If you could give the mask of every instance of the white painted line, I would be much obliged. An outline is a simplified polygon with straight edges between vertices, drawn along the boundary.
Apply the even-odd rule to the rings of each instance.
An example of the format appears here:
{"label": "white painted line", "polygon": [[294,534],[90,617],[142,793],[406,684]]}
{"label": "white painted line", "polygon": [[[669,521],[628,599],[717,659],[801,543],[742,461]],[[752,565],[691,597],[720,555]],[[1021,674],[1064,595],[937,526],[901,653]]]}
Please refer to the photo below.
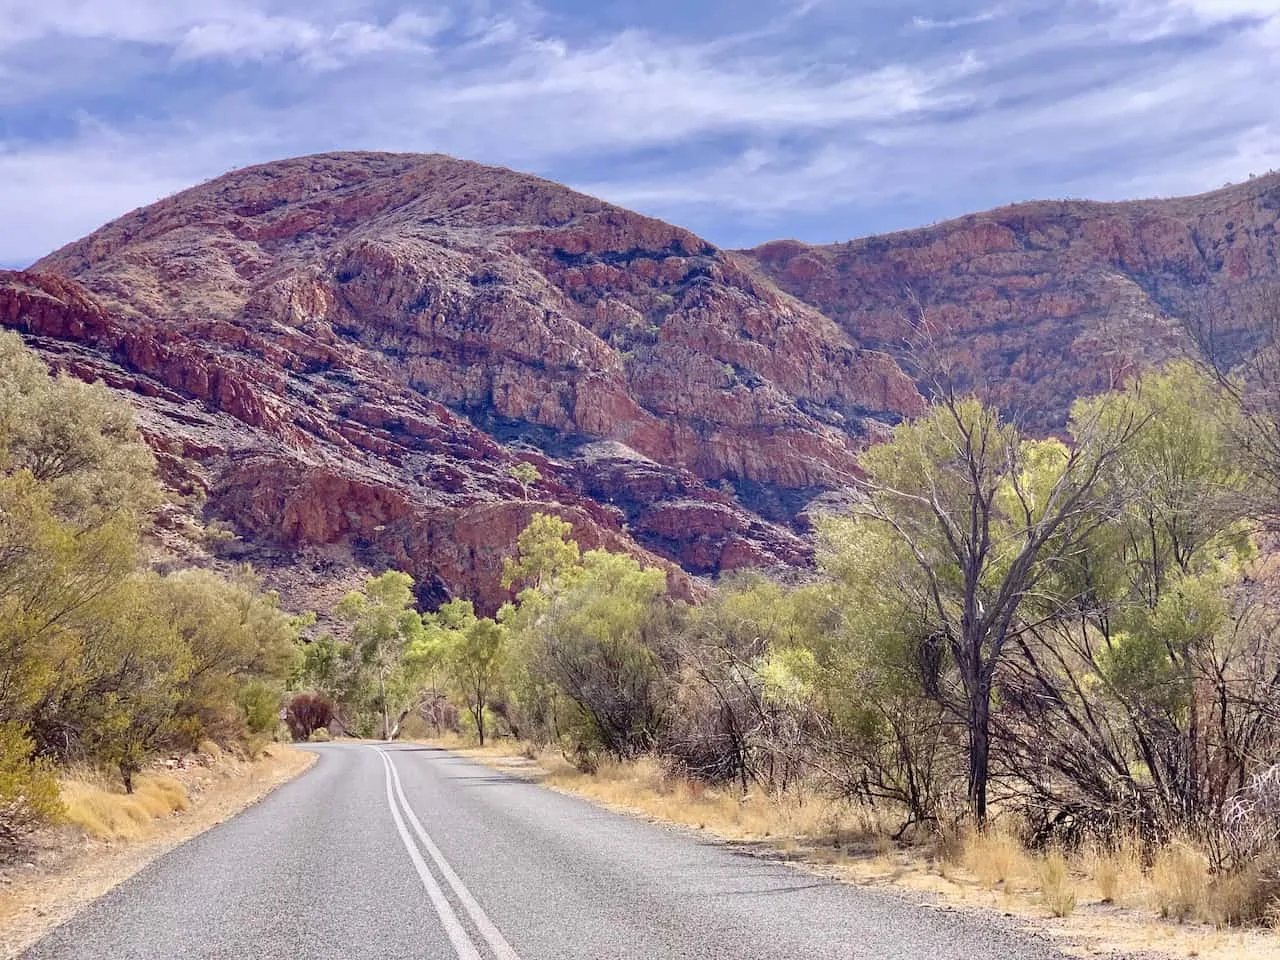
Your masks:
{"label": "white painted line", "polygon": [[406,828],[392,791],[393,768],[385,754],[379,749],[386,772],[386,787],[388,803],[399,835],[412,860],[425,889],[438,915],[459,960],[481,960],[481,956],[453,909],[443,891],[431,873]]}
{"label": "white painted line", "polygon": [[453,892],[498,960],[521,960],[518,955],[472,895],[452,868],[424,829],[408,803],[396,768],[381,748],[377,748],[390,763],[390,773],[394,780],[395,790],[410,825]]}

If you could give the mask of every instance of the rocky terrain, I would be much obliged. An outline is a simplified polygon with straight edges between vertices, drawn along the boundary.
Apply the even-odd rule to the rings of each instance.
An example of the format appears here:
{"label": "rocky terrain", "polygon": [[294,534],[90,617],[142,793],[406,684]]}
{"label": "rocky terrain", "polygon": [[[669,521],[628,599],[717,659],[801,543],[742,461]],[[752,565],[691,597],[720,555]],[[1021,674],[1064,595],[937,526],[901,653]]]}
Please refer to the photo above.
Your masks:
{"label": "rocky terrain", "polygon": [[1221,347],[1237,351],[1247,343],[1251,296],[1280,281],[1277,229],[1280,225],[1280,173],[1196,197],[1127,203],[1053,202],[1024,203],[921,229],[823,247],[781,240],[744,253],[771,281],[821,310],[865,346],[887,350],[912,368],[904,341],[914,336],[907,321],[923,308],[937,345],[963,386],[981,390],[1032,430],[1049,432],[1063,425],[1073,398],[1117,385],[1137,367],[1170,357],[1187,346],[1185,321],[1217,324]]}
{"label": "rocky terrain", "polygon": [[[887,355],[864,350],[821,313],[780,292],[746,265],[681,229],[622,210],[539,179],[436,156],[345,154],[293,160],[236,172],[124,217],[17,274],[0,275],[0,322],[22,331],[53,364],[128,392],[174,486],[204,493],[208,516],[225,521],[274,563],[324,547],[334,556],[402,566],[417,575],[427,603],[464,592],[490,608],[502,598],[497,571],[532,512],[550,504],[574,523],[581,541],[656,554],[697,575],[742,567],[804,564],[809,555],[797,506],[849,480],[857,450],[923,403],[913,383]],[[521,459],[534,463],[544,479],[526,491],[508,473]]]}
{"label": "rocky terrain", "polygon": [[[925,403],[903,344],[912,296],[918,299],[957,373],[1041,432],[1061,426],[1070,402],[1182,347],[1179,315],[1212,295],[1225,304],[1276,277],[1280,180],[1271,178],[1187,200],[1127,204],[1029,203],[922,230],[821,248],[784,240],[739,253],[721,251],[690,233],[536,178],[439,156],[333,153],[240,170],[125,216],[18,273],[0,273],[0,324],[19,330],[52,365],[108,384],[129,396],[170,485],[192,509],[233,527],[240,541],[219,547],[222,557],[251,559],[298,593],[391,564],[415,574],[424,604],[466,594],[490,610],[503,600],[499,569],[532,512],[551,509],[571,520],[584,546],[606,545],[666,564],[677,590],[695,592],[694,576],[747,567],[801,566],[811,558],[806,525],[815,500],[847,489],[858,451]],[[509,472],[519,460],[535,464],[542,478],[526,489]]]}

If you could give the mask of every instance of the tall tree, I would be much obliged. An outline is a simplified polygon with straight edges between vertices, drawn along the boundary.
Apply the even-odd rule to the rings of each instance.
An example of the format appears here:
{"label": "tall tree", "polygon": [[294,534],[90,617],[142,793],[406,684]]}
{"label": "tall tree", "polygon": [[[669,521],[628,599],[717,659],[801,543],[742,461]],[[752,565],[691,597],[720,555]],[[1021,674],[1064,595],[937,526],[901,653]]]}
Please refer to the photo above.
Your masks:
{"label": "tall tree", "polygon": [[1229,797],[1244,784],[1253,764],[1274,746],[1276,710],[1268,704],[1280,685],[1274,624],[1237,584],[1254,554],[1243,494],[1253,481],[1234,452],[1238,429],[1230,398],[1187,363],[1144,376],[1127,389],[1082,404],[1098,417],[1142,423],[1109,476],[1121,512],[1083,540],[1070,563],[1059,565],[1028,604],[1030,627],[1020,635],[1009,690],[1030,716],[1026,724],[1006,728],[1006,741],[1021,752],[1015,770],[1047,804],[1075,817],[1188,820],[1218,814]]}
{"label": "tall tree", "polygon": [[1070,557],[1084,537],[1118,513],[1104,478],[1134,430],[1134,422],[1105,420],[1083,408],[1073,424],[1073,445],[1026,440],[994,410],[973,398],[961,398],[942,382],[930,410],[918,420],[898,426],[889,442],[868,450],[860,460],[865,476],[858,482],[866,500],[857,513],[888,528],[905,548],[921,580],[932,628],[955,662],[962,690],[961,710],[968,737],[968,798],[972,814],[979,824],[986,821],[991,762],[991,716],[993,685],[1011,638],[1021,628],[1017,617],[1022,604],[1055,566]]}
{"label": "tall tree", "polygon": [[381,721],[381,736],[385,739],[391,736],[389,690],[397,686],[398,675],[407,646],[422,635],[422,619],[414,607],[413,580],[406,573],[388,571],[367,581],[362,590],[350,592],[340,603],[334,612],[352,624],[352,641],[362,663],[373,671],[378,685],[378,705]]}

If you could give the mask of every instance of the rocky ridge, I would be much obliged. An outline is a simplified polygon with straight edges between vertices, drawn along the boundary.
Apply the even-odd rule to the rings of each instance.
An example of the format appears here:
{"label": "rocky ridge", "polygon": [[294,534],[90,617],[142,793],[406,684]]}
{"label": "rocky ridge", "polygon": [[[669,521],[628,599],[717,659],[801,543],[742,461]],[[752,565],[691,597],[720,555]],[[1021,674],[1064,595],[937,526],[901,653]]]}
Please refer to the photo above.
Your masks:
{"label": "rocky ridge", "polygon": [[1139,368],[1171,357],[1188,348],[1184,320],[1203,321],[1210,313],[1230,349],[1239,350],[1249,341],[1249,297],[1280,282],[1277,230],[1280,226],[1280,174],[1272,174],[1195,197],[1121,203],[1071,201],[1022,203],[925,228],[821,247],[779,240],[741,254],[782,288],[821,310],[865,346],[887,350],[910,368],[905,342],[913,335],[908,320],[923,308],[940,349],[965,388],[979,389],[1037,433],[1062,427],[1072,399],[1118,385]]}
{"label": "rocky ridge", "polygon": [[[1074,397],[1122,382],[1135,370],[1186,348],[1181,318],[1211,300],[1243,343],[1248,326],[1234,307],[1279,278],[1275,245],[1280,178],[1270,177],[1200,197],[1126,204],[1027,203],[920,230],[820,248],[783,240],[750,251],[724,252],[688,232],[532,177],[441,156],[323,154],[237,171],[121,218],[21,272],[0,273],[0,324],[17,330],[54,366],[104,381],[128,397],[172,487],[241,535],[221,556],[253,560],[288,585],[351,582],[357,571],[395,565],[416,575],[424,604],[466,594],[490,611],[508,595],[499,584],[501,562],[534,511],[551,510],[569,518],[584,546],[606,545],[664,565],[679,592],[696,593],[693,577],[747,567],[806,566],[810,513],[844,497],[860,450],[924,403],[905,344],[913,297],[928,315],[938,346],[960,376],[1040,433],[1059,429]],[[519,460],[534,464],[543,478],[526,490],[509,473]]]}
{"label": "rocky ridge", "polygon": [[[580,541],[666,558],[696,575],[743,567],[805,564],[810,554],[801,523],[781,503],[847,483],[860,447],[922,404],[914,385],[886,355],[864,350],[819,312],[793,299],[687,231],[628,212],[535,178],[436,156],[345,154],[304,158],[236,172],[122,218],[20,273],[0,274],[0,322],[20,330],[51,363],[127,392],[174,485],[205,491],[208,516],[230,522],[245,540],[273,552],[328,548],[415,573],[428,603],[465,593],[492,609],[505,595],[497,583],[501,561],[534,510],[554,509],[573,521]],[[516,460],[532,461],[544,478],[527,492],[508,475]]]}

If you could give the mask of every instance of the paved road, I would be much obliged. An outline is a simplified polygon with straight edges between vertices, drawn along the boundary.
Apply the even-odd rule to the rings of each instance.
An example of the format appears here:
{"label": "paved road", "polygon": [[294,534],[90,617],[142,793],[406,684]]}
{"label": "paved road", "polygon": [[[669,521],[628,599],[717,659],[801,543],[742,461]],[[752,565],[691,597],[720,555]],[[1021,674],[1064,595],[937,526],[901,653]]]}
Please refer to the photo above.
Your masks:
{"label": "paved road", "polygon": [[993,919],[964,917],[920,907],[905,899],[829,882],[783,865],[757,860],[676,830],[629,819],[426,747],[337,744],[316,747],[320,761],[311,771],[239,816],[165,855],[41,941],[24,956],[32,960],[115,960],[293,958],[300,960],[579,960],[868,958],[875,960],[1061,960],[1054,951]]}

